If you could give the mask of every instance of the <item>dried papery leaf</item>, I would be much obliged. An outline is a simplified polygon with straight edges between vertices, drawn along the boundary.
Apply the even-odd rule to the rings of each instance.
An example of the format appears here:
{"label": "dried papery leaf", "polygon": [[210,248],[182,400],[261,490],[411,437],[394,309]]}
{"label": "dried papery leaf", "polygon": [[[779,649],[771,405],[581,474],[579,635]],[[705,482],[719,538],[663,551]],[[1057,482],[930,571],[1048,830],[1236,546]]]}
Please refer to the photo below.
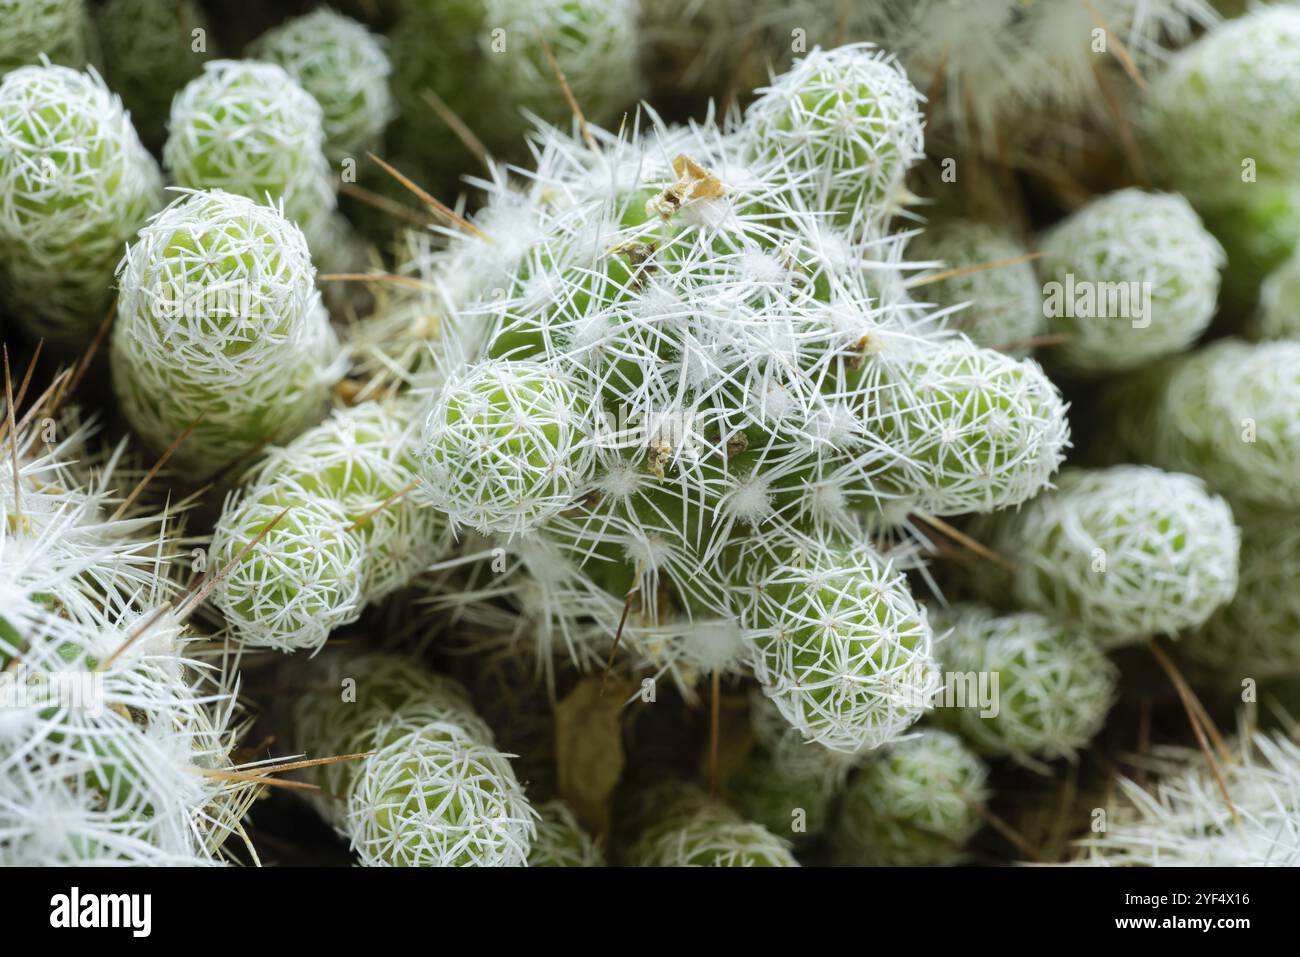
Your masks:
{"label": "dried papery leaf", "polygon": [[572,692],[556,705],[555,716],[557,777],[560,794],[573,809],[580,821],[593,832],[606,832],[610,819],[613,793],[619,782],[625,763],[622,735],[622,716],[624,704],[634,689],[633,682],[613,677],[603,688],[600,677],[590,677],[579,683]]}

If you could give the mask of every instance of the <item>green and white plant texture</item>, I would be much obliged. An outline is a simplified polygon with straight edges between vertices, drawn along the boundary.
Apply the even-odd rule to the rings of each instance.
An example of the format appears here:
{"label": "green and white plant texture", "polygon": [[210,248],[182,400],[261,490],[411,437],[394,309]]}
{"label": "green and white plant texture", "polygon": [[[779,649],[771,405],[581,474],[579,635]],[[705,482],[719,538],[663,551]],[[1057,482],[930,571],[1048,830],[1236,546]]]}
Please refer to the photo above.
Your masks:
{"label": "green and white plant texture", "polygon": [[987,798],[987,766],[956,736],[940,730],[928,729],[896,742],[866,762],[844,791],[834,835],[835,856],[840,863],[864,866],[946,866],[962,862],[966,846],[983,823],[978,808]]}
{"label": "green and white plant texture", "polygon": [[[328,794],[344,797],[317,801],[323,816],[346,838],[363,866],[524,866],[537,832],[538,814],[530,806],[506,756],[495,748],[491,731],[473,711],[464,688],[452,679],[425,672],[407,658],[378,654],[343,656],[327,652],[310,662],[311,689],[295,703],[293,721],[295,738],[301,751],[314,756],[369,753],[360,760],[323,765],[311,772]],[[348,685],[356,691],[349,700]]]}
{"label": "green and white plant texture", "polygon": [[[938,261],[937,274],[975,266],[990,266],[925,284],[919,296],[951,311],[946,325],[962,332],[979,346],[1004,349],[1014,355],[1023,356],[1032,348],[1028,343],[1043,334],[1046,325],[1041,289],[1024,245],[1009,232],[986,223],[969,220],[939,220],[910,241],[906,250],[912,259]],[[916,279],[930,278],[924,274]]]}
{"label": "green and white plant texture", "polygon": [[125,245],[149,216],[163,205],[162,182],[157,164],[143,146],[119,100],[92,70],[84,73],[49,63],[12,70],[0,82],[0,298],[29,335],[49,338],[66,347],[78,348],[90,340],[112,302],[111,277]]}
{"label": "green and white plant texture", "polygon": [[[497,534],[540,573],[553,600],[538,632],[581,644],[578,616],[591,615],[605,640],[618,629],[630,649],[664,649],[664,630],[684,621],[739,620],[751,667],[788,720],[810,739],[845,752],[878,745],[899,734],[925,711],[934,674],[929,630],[898,565],[860,541],[860,523],[895,527],[913,510],[940,515],[993,509],[1023,502],[1047,483],[1068,445],[1064,402],[1039,367],[934,331],[914,306],[889,294],[898,283],[900,241],[876,234],[882,210],[920,149],[919,99],[895,65],[870,46],[811,53],[731,127],[663,128],[630,139],[592,130],[598,149],[551,129],[537,135],[538,167],[519,188],[496,182],[472,232],[458,231],[429,275],[456,305],[443,348],[452,359],[446,387],[434,392],[420,458],[423,500],[467,527]],[[732,652],[673,675],[734,669]],[[681,630],[682,641],[719,650],[694,628]]]}
{"label": "green and white plant texture", "polygon": [[336,339],[315,288],[315,273],[302,231],[286,219],[280,209],[219,190],[184,192],[146,224],[118,267],[119,306],[110,344],[114,385],[124,416],[150,447],[161,452],[179,441],[173,461],[204,476],[218,471],[264,443],[290,438],[320,417],[330,385],[339,374]]}
{"label": "green and white plant texture", "polygon": [[573,97],[591,123],[617,125],[621,111],[634,105],[639,89],[637,0],[455,0],[438,4],[401,0],[398,21],[392,32],[394,89],[401,111],[399,151],[416,144],[424,152],[433,141],[439,150],[464,151],[453,132],[431,107],[426,91],[430,91],[469,127],[489,151],[513,154],[520,150],[530,114],[550,123],[568,123],[572,108],[550,62],[552,56]]}
{"label": "green and white plant texture", "polygon": [[95,37],[85,0],[0,0],[0,77],[14,69],[36,64],[43,54],[54,63],[78,69],[84,68],[96,52]]}
{"label": "green and white plant texture", "polygon": [[1041,240],[1040,274],[1044,281],[1044,309],[1050,312],[1049,329],[1069,337],[1051,354],[1062,366],[1080,375],[1127,370],[1188,347],[1205,330],[1214,314],[1225,255],[1217,240],[1206,231],[1188,201],[1177,194],[1156,194],[1127,189],[1099,198],[1053,227]]}
{"label": "green and white plant texture", "polygon": [[743,819],[727,806],[686,785],[665,785],[643,798],[654,809],[646,811],[642,827],[624,856],[624,864],[646,867],[799,867],[789,848],[789,844],[760,825]]}
{"label": "green and white plant texture", "polygon": [[975,696],[964,702],[947,702],[948,706],[935,712],[938,719],[985,755],[1007,757],[1046,773],[1048,760],[1074,757],[1101,728],[1116,697],[1116,670],[1093,640],[1070,632],[1069,626],[1033,611],[1001,615],[979,604],[958,604],[935,614],[935,629],[942,637],[938,650],[946,675],[997,676],[996,708],[987,713]]}
{"label": "green and white plant texture", "polygon": [[161,144],[165,137],[167,120],[174,94],[200,73],[215,51],[215,39],[208,19],[197,0],[109,0],[96,9],[96,20],[104,64],[105,79],[113,91],[120,95],[142,137],[151,144]]}
{"label": "green and white plant texture", "polygon": [[319,102],[279,65],[250,61],[216,60],[205,63],[203,72],[184,87],[173,100],[163,155],[164,164],[176,185],[196,189],[222,190],[260,202],[280,204],[288,217],[313,239],[336,206],[332,175],[324,152],[323,111]]}
{"label": "green and white plant texture", "polygon": [[242,833],[241,822],[257,789],[238,775],[231,755],[244,731],[236,677],[218,662],[198,658],[185,619],[191,610],[167,570],[177,564],[179,543],[168,517],[124,502],[117,488],[129,475],[124,442],[101,455],[89,444],[96,427],[65,411],[52,426],[25,426],[11,440],[16,472],[6,468],[0,479],[0,668],[6,677],[0,720],[0,862],[7,866],[202,865],[223,861],[226,838]]}
{"label": "green and white plant texture", "polygon": [[1139,466],[1120,466],[1099,470],[1066,469],[1054,490],[1038,497],[1017,512],[1004,512],[980,521],[974,534],[1014,564],[1008,571],[987,576],[988,598],[1005,595],[1015,604],[1059,619],[1109,649],[1156,635],[1172,635],[1202,625],[1218,607],[1228,602],[1236,591],[1240,537],[1229,506],[1193,476]]}
{"label": "green and white plant texture", "polygon": [[1102,866],[1186,867],[1295,866],[1300,862],[1300,748],[1286,737],[1258,734],[1238,744],[1231,762],[1211,769],[1201,751],[1183,748],[1162,754],[1164,773],[1149,790],[1130,779],[1121,779],[1121,796],[1107,811],[1107,828],[1100,834],[1081,841],[1081,863]]}
{"label": "green and white plant texture", "polygon": [[539,818],[536,832],[528,857],[528,867],[604,867],[603,856],[598,843],[588,835],[578,822],[571,809],[560,800],[552,800],[536,807]]}
{"label": "green and white plant texture", "polygon": [[382,38],[369,32],[363,25],[328,8],[321,8],[276,27],[258,39],[247,51],[251,57],[282,66],[319,104],[323,112],[323,130],[326,153],[335,161],[360,158],[359,154],[378,145],[381,134],[395,111],[388,80],[391,69]]}
{"label": "green and white plant texture", "polygon": [[1300,435],[1294,411],[1300,406],[1300,341],[1288,339],[1251,344],[1226,338],[1148,369],[1121,384],[1110,397],[1110,416],[1119,445],[1127,454],[1161,467],[1193,473],[1235,503],[1289,509],[1300,507]]}
{"label": "green and white plant texture", "polygon": [[247,479],[244,491],[230,498],[216,528],[212,549],[214,560],[225,563],[244,557],[219,583],[213,597],[241,643],[286,651],[319,649],[333,629],[356,621],[365,607],[401,587],[445,549],[446,521],[437,511],[419,507],[407,496],[415,482],[413,452],[415,447],[410,404],[371,402],[340,411],[283,447],[272,450]]}
{"label": "green and white plant texture", "polygon": [[1156,76],[1144,101],[1142,116],[1148,142],[1166,180],[1177,189],[1196,194],[1213,194],[1241,183],[1244,171],[1261,180],[1295,181],[1300,173],[1300,116],[1291,93],[1300,77],[1300,9],[1286,3],[1264,6],[1241,17],[1224,22],[1172,57],[1167,67]]}

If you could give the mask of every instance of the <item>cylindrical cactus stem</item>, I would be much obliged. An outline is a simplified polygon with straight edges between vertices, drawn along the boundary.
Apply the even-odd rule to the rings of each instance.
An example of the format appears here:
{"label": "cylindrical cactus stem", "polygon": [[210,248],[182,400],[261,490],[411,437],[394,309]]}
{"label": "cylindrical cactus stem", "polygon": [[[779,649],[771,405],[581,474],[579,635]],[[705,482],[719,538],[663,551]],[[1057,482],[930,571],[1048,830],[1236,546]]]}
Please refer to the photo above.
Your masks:
{"label": "cylindrical cactus stem", "polygon": [[997,685],[989,701],[976,696],[964,701],[949,701],[935,715],[952,730],[959,733],[980,752],[995,756],[1008,756],[1032,768],[1046,770],[1045,761],[1062,757],[1073,758],[1101,728],[1116,696],[1116,670],[1098,646],[1087,637],[1072,634],[1069,626],[1032,611],[1000,615],[981,605],[958,604],[931,615],[939,639],[938,652],[950,681],[982,680],[995,674]]}
{"label": "cylindrical cactus stem", "polygon": [[923,157],[923,120],[920,96],[897,61],[868,43],[827,50],[815,49],[774,81],[747,110],[739,134],[742,151],[758,164],[788,178],[790,191],[807,210],[831,214],[838,223],[856,228],[874,227],[887,220],[904,200],[903,179],[908,169]]}
{"label": "cylindrical cactus stem", "polygon": [[1133,643],[1156,634],[1172,635],[1202,625],[1215,609],[1231,599],[1237,584],[1239,533],[1227,503],[1208,492],[1198,478],[1142,466],[1118,466],[1099,470],[1070,469],[1062,473],[1056,489],[1031,501],[1017,512],[1006,512],[980,520],[971,531],[1013,565],[1005,574],[991,573],[985,584],[991,588],[990,597],[1005,595],[1018,604],[1064,621],[1107,648]]}
{"label": "cylindrical cactus stem", "polygon": [[162,160],[177,185],[199,189],[220,189],[264,203],[280,203],[286,215],[312,239],[336,206],[332,176],[324,153],[323,112],[316,100],[279,65],[250,61],[215,60],[205,64],[202,74],[189,82],[173,100]]}
{"label": "cylindrical cactus stem", "polygon": [[320,415],[332,379],[338,375],[337,342],[315,288],[315,273],[303,234],[276,209],[228,192],[186,192],[148,222],[118,268],[120,298],[111,351],[114,385],[127,420],[155,451],[181,440],[173,460],[179,466],[207,476],[266,442],[291,438]]}
{"label": "cylindrical cactus stem", "polygon": [[932,634],[923,608],[915,603],[903,574],[867,545],[839,546],[808,539],[779,540],[761,534],[736,546],[728,560],[732,586],[736,589],[756,676],[787,721],[808,739],[835,751],[854,752],[877,747],[899,736],[929,708],[938,677],[932,653]]}
{"label": "cylindrical cactus stem", "polygon": [[834,835],[834,854],[838,863],[871,866],[947,866],[962,862],[966,846],[983,822],[978,808],[988,798],[986,765],[956,736],[941,730],[926,729],[871,756],[845,790]]}
{"label": "cylindrical cactus stem", "polygon": [[121,103],[94,73],[47,65],[14,69],[0,84],[0,292],[10,314],[33,337],[47,337],[66,348],[81,348],[90,338],[112,303],[112,276],[123,249],[148,216],[164,204],[159,167],[141,143]]}
{"label": "cylindrical cactus stem", "polygon": [[1039,272],[1044,281],[1043,309],[1049,314],[1049,330],[1069,337],[1051,351],[1051,359],[1072,373],[1084,375],[1127,370],[1187,348],[1205,330],[1215,312],[1225,254],[1219,243],[1204,227],[1189,203],[1182,196],[1126,189],[1098,198],[1053,227],[1042,239]]}
{"label": "cylindrical cactus stem", "polygon": [[371,402],[339,411],[286,446],[272,450],[248,482],[248,492],[229,501],[214,534],[213,561],[227,564],[244,553],[244,559],[223,575],[212,597],[242,642],[287,651],[318,649],[333,629],[355,621],[365,607],[403,586],[445,548],[446,523],[441,513],[413,501],[415,430],[409,421],[411,404]]}
{"label": "cylindrical cactus stem", "polygon": [[1240,183],[1247,172],[1253,178],[1295,180],[1300,152],[1300,124],[1291,92],[1300,81],[1300,11],[1290,5],[1272,5],[1223,22],[1171,58],[1167,66],[1154,76],[1143,106],[1142,120],[1149,152],[1162,178],[1180,190],[1212,193]]}
{"label": "cylindrical cactus stem", "polygon": [[251,57],[282,66],[322,107],[325,150],[332,160],[360,159],[365,150],[375,147],[394,111],[388,80],[391,68],[384,46],[384,39],[369,32],[363,25],[328,8],[320,8],[269,30],[248,48]]}
{"label": "cylindrical cactus stem", "polygon": [[495,748],[490,730],[472,710],[466,691],[454,680],[424,672],[409,659],[381,654],[343,656],[328,652],[314,660],[309,671],[311,686],[294,707],[294,728],[298,747],[313,758],[370,752],[360,759],[321,765],[308,775],[340,799],[320,802],[325,816],[350,844],[363,866],[525,866],[536,833],[537,815],[528,802],[506,756]]}

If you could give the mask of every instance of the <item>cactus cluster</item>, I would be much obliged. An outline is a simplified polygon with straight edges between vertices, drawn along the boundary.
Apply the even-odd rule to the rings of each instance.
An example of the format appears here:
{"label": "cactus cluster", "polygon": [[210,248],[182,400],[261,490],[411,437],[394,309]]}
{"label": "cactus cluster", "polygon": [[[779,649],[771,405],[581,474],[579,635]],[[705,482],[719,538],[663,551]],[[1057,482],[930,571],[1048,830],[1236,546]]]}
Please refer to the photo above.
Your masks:
{"label": "cactus cluster", "polygon": [[[263,5],[242,21],[220,0],[0,0],[0,693],[31,674],[21,701],[0,695],[0,864],[356,863],[365,866],[946,866],[970,861],[1099,864],[1296,863],[1300,773],[1286,693],[1300,682],[1300,279],[1300,115],[1294,107],[1300,28],[1294,4],[1218,12],[1205,0],[761,0],[465,0]],[[94,706],[57,698],[57,683],[88,678]]]}

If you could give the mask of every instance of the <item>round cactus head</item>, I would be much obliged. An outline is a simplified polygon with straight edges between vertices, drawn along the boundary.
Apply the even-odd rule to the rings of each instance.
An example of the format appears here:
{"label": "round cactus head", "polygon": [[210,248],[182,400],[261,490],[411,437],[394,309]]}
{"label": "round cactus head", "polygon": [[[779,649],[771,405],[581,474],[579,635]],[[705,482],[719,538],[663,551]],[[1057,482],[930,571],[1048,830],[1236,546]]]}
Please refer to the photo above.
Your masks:
{"label": "round cactus head", "polygon": [[303,234],[276,209],[233,194],[218,191],[185,193],[144,227],[119,267],[120,300],[112,343],[114,383],[126,417],[150,445],[163,450],[194,425],[177,450],[175,461],[210,472],[228,464],[263,442],[294,435],[318,414],[332,373],[336,341],[314,285],[315,273]]}
{"label": "round cactus head", "polygon": [[348,795],[346,828],[359,861],[366,866],[524,866],[536,828],[535,816],[506,758],[493,748],[474,739],[455,724],[431,724],[399,717],[376,732],[376,753],[367,759]]}
{"label": "round cactus head", "polygon": [[15,317],[33,334],[50,337],[76,347],[96,329],[112,299],[111,277],[122,250],[146,217],[162,204],[162,183],[157,164],[142,146],[120,101],[109,92],[97,75],[46,64],[15,69],[0,81],[0,272],[0,287]]}
{"label": "round cactus head", "polygon": [[871,866],[942,866],[958,863],[964,857],[966,844],[982,826],[978,806],[987,799],[987,767],[954,735],[939,730],[925,730],[892,745],[869,760],[850,783],[843,796],[835,838],[835,855],[842,863]]}
{"label": "round cactus head", "polygon": [[904,174],[922,156],[923,126],[919,95],[900,66],[892,58],[867,43],[811,52],[764,90],[746,112],[740,134],[746,150],[758,163],[778,168],[789,180],[789,190],[801,197],[807,209],[830,213],[842,224],[880,222],[901,200]]}
{"label": "round cactus head", "polygon": [[1051,229],[1043,239],[1040,273],[1045,282],[1043,308],[1049,315],[1049,328],[1069,338],[1051,351],[1052,359],[1074,373],[1088,374],[1126,370],[1187,348],[1205,329],[1215,313],[1225,253],[1217,240],[1207,232],[1186,198],[1175,194],[1156,194],[1130,188],[1098,198]]}
{"label": "round cactus head", "polygon": [[1226,502],[1207,491],[1199,478],[1141,466],[1120,466],[1099,470],[1071,469],[1062,474],[1057,489],[1034,500],[1017,513],[1001,513],[979,528],[994,549],[1016,562],[1010,573],[1012,596],[1024,606],[1067,621],[1108,648],[1136,642],[1154,634],[1173,634],[1202,624],[1214,610],[1232,597],[1237,583],[1239,533]]}
{"label": "round cactus head", "polygon": [[327,153],[336,158],[344,158],[374,145],[394,112],[388,81],[391,68],[380,37],[370,33],[363,25],[328,8],[320,8],[270,30],[253,44],[249,53],[257,59],[281,65],[321,106],[323,113],[323,132]]}
{"label": "round cactus head", "polygon": [[789,849],[789,844],[760,825],[743,819],[730,808],[690,785],[671,784],[658,787],[641,796],[645,807],[639,818],[642,828],[625,856],[625,862],[634,866],[653,867],[786,867],[799,866]]}
{"label": "round cactus head", "polygon": [[1026,501],[1045,486],[1064,458],[1069,434],[1065,404],[1055,386],[1033,360],[1018,360],[994,350],[976,347],[963,338],[925,346],[914,359],[900,362],[893,402],[877,411],[878,430],[898,460],[890,480],[922,510],[941,515],[990,511]]}
{"label": "round cactus head", "polygon": [[55,63],[76,68],[84,67],[95,49],[94,36],[85,0],[0,0],[0,77],[12,70],[33,64],[43,55]]}
{"label": "round cactus head", "polygon": [[307,230],[333,210],[335,201],[323,148],[323,111],[315,99],[279,65],[249,61],[217,60],[205,64],[203,73],[188,83],[174,98],[168,127],[169,133],[162,159],[176,184],[182,187],[220,189],[262,202],[282,203],[287,216]]}
{"label": "round cactus head", "polygon": [[484,532],[522,533],[571,506],[583,483],[592,476],[594,438],[587,413],[590,401],[571,380],[542,364],[528,361],[490,360],[473,366],[447,383],[435,399],[428,414],[419,461],[423,490],[429,501],[459,523]]}
{"label": "round cactus head", "polygon": [[746,603],[742,616],[751,641],[754,672],[783,716],[808,739],[836,751],[853,752],[878,746],[901,734],[929,708],[937,677],[931,650],[932,634],[923,609],[914,602],[902,573],[869,547],[834,548],[813,542],[776,544],[760,539],[741,547],[732,564],[732,581]]}
{"label": "round cactus head", "polygon": [[361,602],[360,584],[363,573],[363,556],[358,540],[349,533],[349,521],[343,510],[329,501],[304,496],[284,502],[251,500],[223,517],[213,545],[214,561],[231,565],[219,584],[214,600],[239,635],[256,635],[255,644],[284,651],[320,648],[333,628],[349,620]]}
{"label": "round cactus head", "polygon": [[1067,626],[1032,611],[999,616],[983,606],[962,604],[945,609],[933,618],[945,673],[963,675],[997,675],[995,706],[985,709],[983,701],[952,702],[937,715],[983,753],[1009,756],[1031,767],[1045,769],[1038,759],[1071,757],[1099,731],[1115,698],[1116,670],[1098,646],[1088,638],[1072,634]]}

